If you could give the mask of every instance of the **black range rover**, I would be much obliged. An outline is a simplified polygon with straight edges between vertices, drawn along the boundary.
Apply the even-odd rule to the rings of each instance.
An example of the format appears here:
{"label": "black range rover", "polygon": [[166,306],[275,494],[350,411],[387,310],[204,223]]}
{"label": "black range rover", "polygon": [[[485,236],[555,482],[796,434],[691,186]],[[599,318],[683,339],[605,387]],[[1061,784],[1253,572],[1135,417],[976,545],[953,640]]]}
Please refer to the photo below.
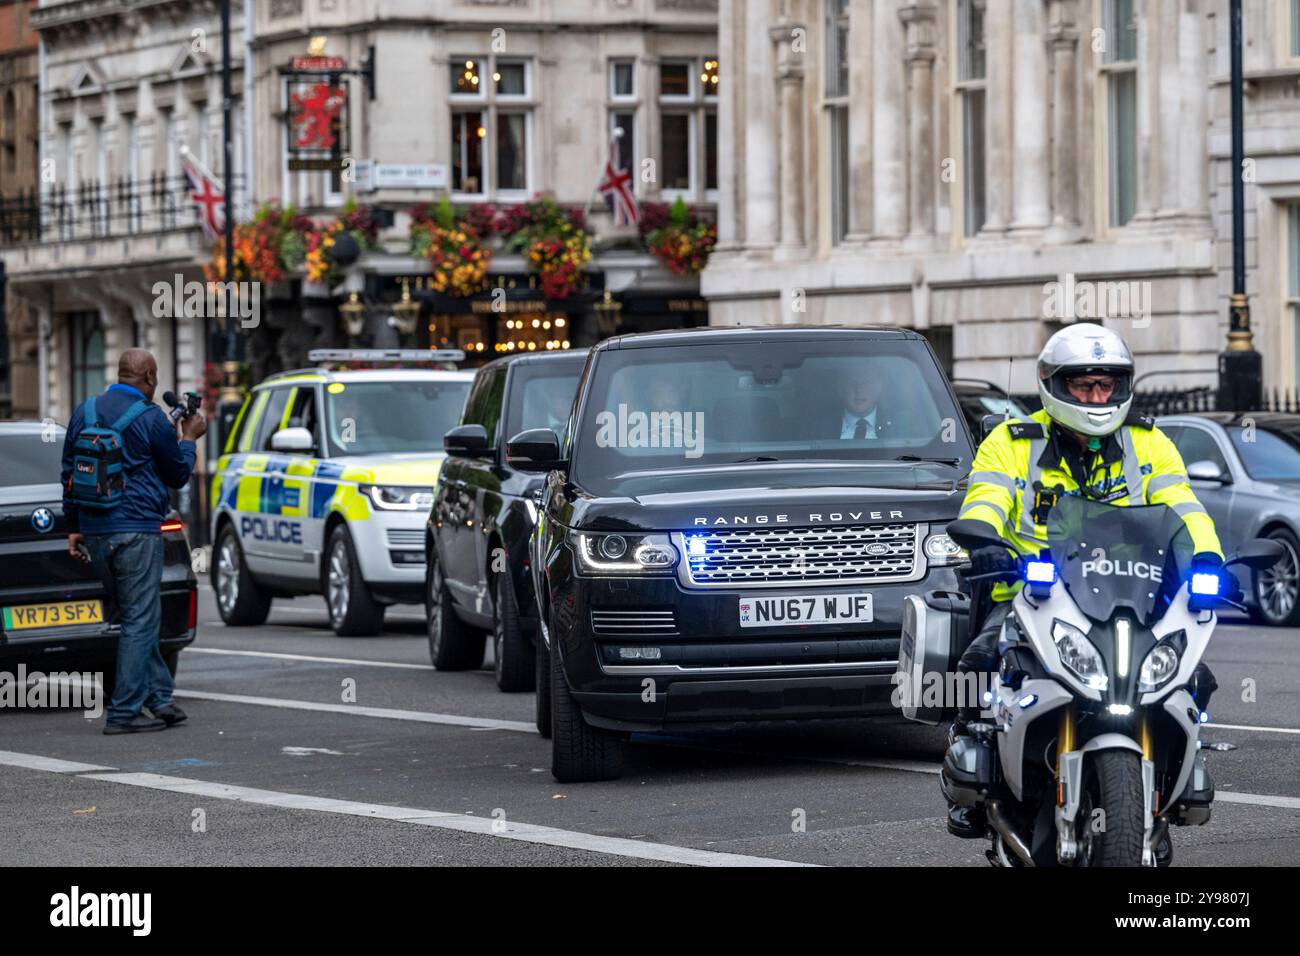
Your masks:
{"label": "black range rover", "polygon": [[576,399],[574,424],[563,443],[545,428],[518,434],[507,446],[513,467],[549,472],[532,559],[544,644],[550,659],[554,777],[562,781],[611,779],[620,773],[623,742],[630,732],[727,725],[741,721],[855,717],[889,713],[905,595],[936,589],[959,591],[955,567],[964,557],[943,531],[957,516],[974,448],[963,415],[927,341],[910,330],[769,327],[758,329],[706,329],[619,337],[593,348]]}

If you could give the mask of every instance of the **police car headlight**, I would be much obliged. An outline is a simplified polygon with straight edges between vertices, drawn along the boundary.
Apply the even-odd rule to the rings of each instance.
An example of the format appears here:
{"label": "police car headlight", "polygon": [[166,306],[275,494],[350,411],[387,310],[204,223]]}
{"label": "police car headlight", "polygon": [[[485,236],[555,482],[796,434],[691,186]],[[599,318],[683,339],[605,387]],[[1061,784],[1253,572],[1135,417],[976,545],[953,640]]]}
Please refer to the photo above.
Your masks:
{"label": "police car headlight", "polygon": [[1055,620],[1052,630],[1052,637],[1064,666],[1088,687],[1097,690],[1105,690],[1108,685],[1108,679],[1100,653],[1080,629],[1064,621]]}
{"label": "police car headlight", "polygon": [[925,540],[923,549],[930,567],[938,567],[958,565],[967,561],[969,557],[966,551],[945,533],[929,535]]}
{"label": "police car headlight", "polygon": [[400,510],[411,511],[431,508],[433,501],[433,491],[427,487],[413,486],[394,486],[362,484],[359,487],[362,494],[368,497],[375,507],[384,510]]}
{"label": "police car headlight", "polygon": [[671,572],[678,560],[677,551],[666,534],[594,534],[574,532],[571,537],[580,572],[591,574],[647,574]]}

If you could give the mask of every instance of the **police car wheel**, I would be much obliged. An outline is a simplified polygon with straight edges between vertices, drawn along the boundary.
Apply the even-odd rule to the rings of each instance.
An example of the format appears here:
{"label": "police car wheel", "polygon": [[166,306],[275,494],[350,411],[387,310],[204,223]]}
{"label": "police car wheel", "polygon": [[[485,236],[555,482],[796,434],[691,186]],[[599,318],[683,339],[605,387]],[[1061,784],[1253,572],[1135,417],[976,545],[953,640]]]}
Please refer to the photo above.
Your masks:
{"label": "police car wheel", "polygon": [[463,622],[451,606],[451,598],[435,554],[431,549],[426,574],[426,622],[431,661],[436,670],[443,671],[455,671],[479,668],[483,662],[486,633]]}
{"label": "police car wheel", "polygon": [[374,601],[369,589],[361,577],[360,568],[350,533],[345,525],[339,524],[330,535],[324,571],[324,593],[332,629],[340,636],[369,636],[378,633],[383,624],[384,606]]}
{"label": "police car wheel", "polygon": [[1272,626],[1293,627],[1300,625],[1300,542],[1289,530],[1279,528],[1269,533],[1267,537],[1283,545],[1283,556],[1273,567],[1253,572],[1253,594],[1254,600],[1253,615],[1258,621]]}
{"label": "police car wheel", "polygon": [[534,690],[535,667],[533,645],[519,621],[512,577],[508,571],[496,575],[494,602],[494,663],[496,680],[499,690],[509,693]]}
{"label": "police car wheel", "polygon": [[586,721],[568,686],[559,654],[554,652],[549,655],[552,711],[552,776],[561,783],[614,780],[621,776],[625,745],[623,734],[591,726]]}
{"label": "police car wheel", "polygon": [[218,536],[211,567],[212,586],[215,593],[219,614],[227,626],[258,626],[265,622],[269,614],[272,599],[260,589],[245,565],[237,535],[232,525],[226,524]]}

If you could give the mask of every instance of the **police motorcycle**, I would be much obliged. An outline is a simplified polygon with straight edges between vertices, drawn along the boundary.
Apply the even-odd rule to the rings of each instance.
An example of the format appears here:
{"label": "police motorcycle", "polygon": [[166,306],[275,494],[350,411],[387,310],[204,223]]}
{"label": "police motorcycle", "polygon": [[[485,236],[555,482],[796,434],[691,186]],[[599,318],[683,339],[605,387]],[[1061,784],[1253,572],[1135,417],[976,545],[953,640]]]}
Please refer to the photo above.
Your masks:
{"label": "police motorcycle", "polygon": [[[940,773],[944,794],[958,805],[982,809],[992,847],[986,855],[994,866],[1154,866],[1170,858],[1169,827],[1207,823],[1214,794],[1202,751],[1232,747],[1200,741],[1200,725],[1210,718],[1196,703],[1208,690],[1197,686],[1197,668],[1216,625],[1216,606],[1241,607],[1229,565],[1269,568],[1281,557],[1276,543],[1259,539],[1247,543],[1216,573],[1191,573],[1192,544],[1183,521],[1165,505],[1122,507],[1067,494],[1057,501],[1048,519],[1048,546],[1037,556],[1019,560],[1018,578],[1023,584],[1004,623],[999,643],[1000,667],[982,694],[980,718],[952,737]],[[915,595],[905,617],[898,676],[905,688],[903,713],[911,719],[933,724],[954,717],[952,702],[926,702],[920,683],[926,674],[953,670],[960,652],[943,602]],[[987,524],[965,518],[947,525],[948,536],[966,549],[1005,544]],[[1008,579],[1006,574],[968,576],[968,580]]]}

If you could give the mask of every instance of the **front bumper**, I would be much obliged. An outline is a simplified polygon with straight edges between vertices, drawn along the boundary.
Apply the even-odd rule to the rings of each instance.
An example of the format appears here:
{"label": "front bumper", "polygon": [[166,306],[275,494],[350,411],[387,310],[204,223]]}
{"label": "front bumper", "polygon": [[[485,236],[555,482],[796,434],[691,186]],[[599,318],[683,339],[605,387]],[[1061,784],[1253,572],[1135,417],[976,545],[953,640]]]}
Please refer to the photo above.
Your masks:
{"label": "front bumper", "polygon": [[348,523],[364,579],[378,594],[400,595],[417,601],[422,599],[426,563],[425,546],[427,511],[383,511],[371,507],[368,519]]}
{"label": "front bumper", "polygon": [[[874,618],[870,623],[741,628],[738,609],[740,597],[774,596],[773,588],[690,590],[673,577],[615,578],[567,577],[566,584],[552,593],[549,640],[559,650],[568,684],[590,724],[614,729],[651,731],[677,725],[720,725],[748,721],[863,717],[900,713],[892,702],[905,595],[933,589],[960,590],[960,583],[952,567],[932,568],[920,581],[850,586],[810,586],[800,592],[820,595],[871,592]],[[620,648],[654,648],[656,659],[627,661]]]}

